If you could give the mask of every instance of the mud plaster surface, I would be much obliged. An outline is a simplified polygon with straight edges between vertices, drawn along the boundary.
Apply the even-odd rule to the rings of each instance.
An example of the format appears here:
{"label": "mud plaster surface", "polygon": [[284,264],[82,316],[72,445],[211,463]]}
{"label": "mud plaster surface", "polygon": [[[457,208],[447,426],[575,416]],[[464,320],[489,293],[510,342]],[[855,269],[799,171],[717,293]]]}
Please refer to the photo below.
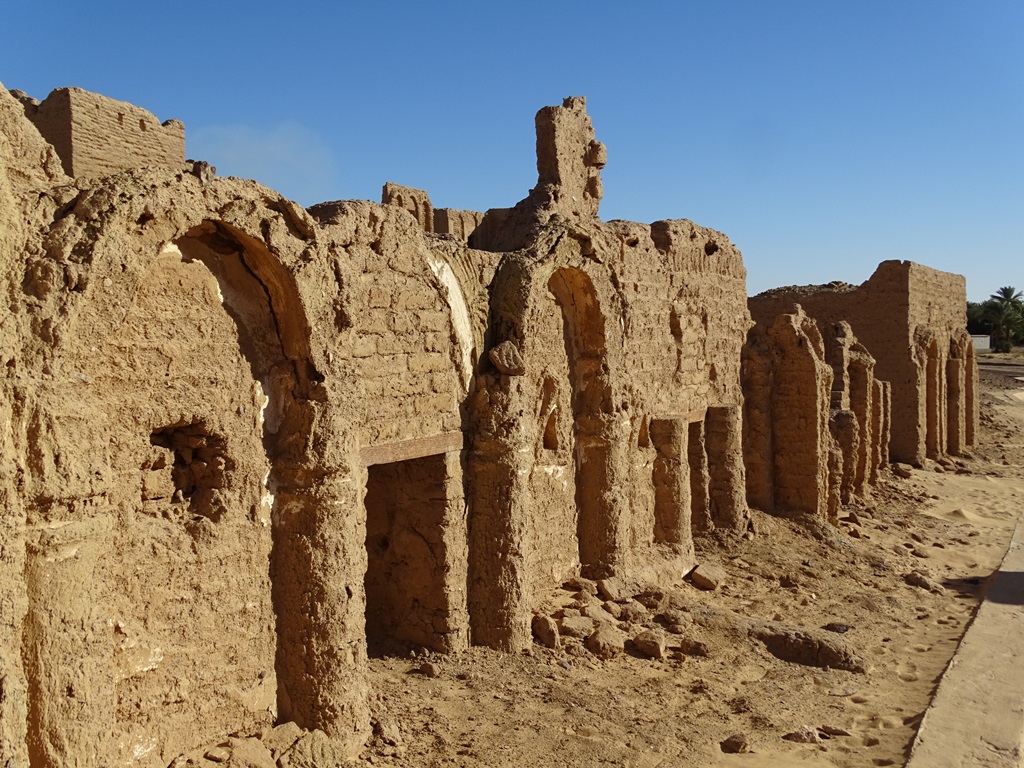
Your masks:
{"label": "mud plaster surface", "polygon": [[[794,522],[755,516],[759,534],[726,550],[713,547],[698,552],[698,558],[722,563],[729,581],[716,593],[702,593],[683,582],[675,587],[691,604],[730,608],[746,616],[785,621],[813,628],[837,621],[854,627],[843,635],[869,662],[866,674],[819,669],[781,662],[750,639],[694,627],[685,636],[706,643],[709,656],[657,662],[627,654],[609,661],[597,660],[572,641],[561,651],[534,646],[524,654],[506,655],[475,648],[456,657],[430,656],[439,673],[435,679],[416,672],[423,659],[381,659],[370,662],[376,719],[402,734],[394,746],[378,738],[362,756],[377,765],[550,766],[843,766],[903,765],[923,712],[1005,551],[1024,497],[1024,403],[1014,397],[1017,381],[982,378],[982,441],[959,475],[927,466],[905,481],[887,476],[870,506],[852,508],[862,523],[840,522],[838,529],[820,528],[818,535]],[[850,732],[815,745],[794,743],[781,738],[803,726],[840,728]],[[942,595],[905,584],[903,576],[916,568],[947,587]],[[723,754],[718,742],[740,731],[747,734],[752,754]]]}

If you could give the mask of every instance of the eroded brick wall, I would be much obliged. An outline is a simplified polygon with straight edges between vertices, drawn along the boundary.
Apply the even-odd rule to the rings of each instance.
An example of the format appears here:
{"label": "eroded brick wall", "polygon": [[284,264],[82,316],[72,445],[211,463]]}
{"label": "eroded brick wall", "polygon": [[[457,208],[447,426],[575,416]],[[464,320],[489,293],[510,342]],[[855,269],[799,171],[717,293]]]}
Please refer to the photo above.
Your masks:
{"label": "eroded brick wall", "polygon": [[964,436],[970,431],[966,421],[976,408],[976,402],[968,402],[966,384],[951,408],[945,368],[952,347],[961,351],[965,377],[970,376],[964,338],[966,319],[966,292],[964,278],[907,261],[883,261],[872,276],[859,287],[838,283],[826,285],[772,289],[749,299],[750,312],[755,321],[766,322],[798,303],[821,325],[848,321],[855,335],[875,360],[875,377],[891,384],[892,409],[890,452],[892,460],[915,463],[962,450],[955,444],[951,447],[947,439],[950,413],[964,413]]}
{"label": "eroded brick wall", "polygon": [[41,104],[25,103],[25,113],[42,135],[57,151],[65,171],[69,176],[90,178],[120,172],[131,168],[153,166],[179,167],[185,160],[185,142],[184,125],[178,120],[169,120],[161,124],[153,114],[139,107],[76,88],[55,89]]}

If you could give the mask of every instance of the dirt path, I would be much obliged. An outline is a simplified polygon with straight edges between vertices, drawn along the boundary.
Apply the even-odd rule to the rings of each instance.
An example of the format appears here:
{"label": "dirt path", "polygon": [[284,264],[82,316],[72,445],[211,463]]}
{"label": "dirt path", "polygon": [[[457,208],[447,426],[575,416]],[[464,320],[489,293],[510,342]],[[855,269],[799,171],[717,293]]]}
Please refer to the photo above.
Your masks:
{"label": "dirt path", "polygon": [[[982,374],[982,445],[973,456],[950,469],[931,464],[906,479],[886,478],[870,504],[848,508],[838,528],[755,515],[756,535],[724,546],[707,543],[700,557],[723,566],[728,578],[716,592],[702,592],[689,583],[658,585],[683,616],[668,636],[668,657],[657,662],[635,652],[600,661],[575,640],[556,650],[536,645],[526,654],[508,655],[477,648],[456,657],[426,656],[371,661],[379,735],[362,756],[365,763],[394,766],[706,766],[903,766],[922,715],[1008,545],[1024,496],[1024,403],[1014,391],[1015,380]],[[817,630],[815,637],[835,638],[864,660],[865,673],[821,668],[779,660],[750,630],[751,623]],[[726,753],[719,744],[735,734],[750,752]],[[634,617],[630,636],[644,627],[661,628],[651,615]],[[843,633],[820,630],[831,623]],[[552,597],[569,602],[569,591]]]}

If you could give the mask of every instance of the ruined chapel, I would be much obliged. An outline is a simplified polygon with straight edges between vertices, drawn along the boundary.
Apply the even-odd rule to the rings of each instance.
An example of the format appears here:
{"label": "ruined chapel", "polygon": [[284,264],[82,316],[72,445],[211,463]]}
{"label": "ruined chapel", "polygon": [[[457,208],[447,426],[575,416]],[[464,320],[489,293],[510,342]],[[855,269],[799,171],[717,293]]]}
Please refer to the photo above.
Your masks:
{"label": "ruined chapel", "polygon": [[322,731],[354,755],[369,733],[367,657],[419,647],[451,654],[476,643],[511,652],[531,645],[533,615],[547,592],[574,577],[650,583],[679,580],[695,566],[694,537],[748,535],[749,508],[835,519],[842,504],[867,496],[891,460],[917,464],[966,452],[976,436],[976,370],[965,322],[964,279],[908,262],[885,262],[865,284],[783,289],[747,299],[743,258],[726,236],[683,219],[644,224],[598,218],[606,154],[578,97],[536,113],[538,184],[516,206],[482,213],[433,207],[426,192],[388,183],[381,202],[335,201],[304,208],[254,181],[218,177],[208,164],[185,160],[183,125],[81,89],[59,89],[42,102],[0,87],[0,275],[7,304],[0,325],[0,754],[9,766],[167,766],[186,750],[229,733],[258,733],[284,721]]}

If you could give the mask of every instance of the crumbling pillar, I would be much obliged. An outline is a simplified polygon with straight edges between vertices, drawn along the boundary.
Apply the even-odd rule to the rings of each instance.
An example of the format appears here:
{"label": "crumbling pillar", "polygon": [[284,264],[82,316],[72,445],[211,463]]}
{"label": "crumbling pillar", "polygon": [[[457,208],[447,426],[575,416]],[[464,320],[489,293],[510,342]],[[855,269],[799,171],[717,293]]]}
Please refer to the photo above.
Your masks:
{"label": "crumbling pillar", "polygon": [[687,458],[688,424],[680,419],[652,419],[649,428],[651,442],[656,451],[653,469],[655,522],[654,539],[656,543],[675,544],[692,549],[690,473]]}
{"label": "crumbling pillar", "polygon": [[107,750],[114,732],[117,706],[114,684],[116,677],[108,617],[102,609],[104,584],[98,573],[99,561],[112,550],[113,514],[99,514],[86,499],[55,503],[32,516],[27,544],[25,579],[30,597],[25,626],[26,668],[28,679],[28,749],[31,765],[43,768],[98,768],[109,763],[113,757]]}
{"label": "crumbling pillar", "polygon": [[587,219],[596,216],[603,193],[600,172],[608,159],[605,146],[596,140],[590,119],[586,113],[586,99],[581,97],[571,97],[564,100],[562,106],[541,108],[536,116],[538,187],[556,190],[556,199],[550,201],[556,209],[574,218]]}
{"label": "crumbling pillar", "polygon": [[978,370],[972,342],[968,340],[968,345],[966,349],[966,363],[964,387],[965,442],[967,446],[976,446],[978,441],[979,401],[977,395],[979,390],[978,383]]}
{"label": "crumbling pillar", "polygon": [[365,605],[363,583],[367,563],[365,518],[362,513],[365,476],[352,435],[332,406],[317,413],[320,423],[313,433],[316,444],[314,455],[342,459],[336,467],[275,464],[274,545],[272,560],[273,595],[278,627],[277,671],[279,720],[292,720],[306,728],[320,728],[346,747],[349,754],[356,755],[369,735],[368,689],[366,680]]}
{"label": "crumbling pillar", "polygon": [[27,684],[22,655],[25,619],[28,608],[28,598],[25,580],[26,524],[24,503],[17,486],[15,451],[12,436],[14,391],[6,384],[0,391],[0,453],[7,458],[0,466],[0,752],[11,766],[28,765],[27,740]]}
{"label": "crumbling pillar", "polygon": [[966,332],[959,338],[954,338],[950,341],[949,356],[946,362],[945,378],[946,392],[946,450],[951,455],[958,456],[965,452],[967,444],[967,423],[969,419],[967,411],[967,381],[969,374],[967,370],[967,347],[971,342]]}
{"label": "crumbling pillar", "polygon": [[741,408],[737,406],[709,407],[706,419],[706,432],[709,480],[709,512],[715,528],[741,532],[745,531],[749,520],[749,512],[745,499],[745,479],[743,459]]}
{"label": "crumbling pillar", "polygon": [[884,381],[881,383],[880,402],[880,436],[879,441],[882,447],[882,460],[879,465],[880,469],[888,464],[891,452],[889,448],[891,440],[892,428],[892,387],[890,382]]}
{"label": "crumbling pillar", "polygon": [[[523,566],[529,544],[526,540],[528,496],[523,474],[518,471],[518,456],[529,450],[528,443],[485,434],[481,431],[475,434],[467,458],[470,504],[473,514],[469,529],[469,557],[468,602],[472,643],[506,651],[515,651],[529,646],[532,641],[529,612],[526,603],[527,581]],[[514,430],[513,437],[523,438],[523,430]]]}
{"label": "crumbling pillar", "polygon": [[771,406],[774,372],[772,356],[766,328],[757,323],[748,333],[747,340],[742,351],[742,383],[744,399],[743,440],[747,501],[752,507],[768,512],[774,511],[773,439]]}
{"label": "crumbling pillar", "polygon": [[798,309],[796,314],[778,316],[769,329],[769,335],[777,349],[776,375],[772,392],[772,404],[774,444],[775,507],[787,514],[803,512],[821,517],[827,517],[829,430],[829,411],[833,376],[832,369],[825,363],[823,341],[815,323]]}
{"label": "crumbling pillar", "polygon": [[884,410],[884,383],[876,379],[871,379],[872,390],[870,428],[872,436],[870,460],[868,470],[868,481],[870,485],[876,485],[880,468],[888,461],[888,454],[887,435],[883,434],[883,426],[885,417]]}
{"label": "crumbling pillar", "polygon": [[850,407],[856,416],[858,436],[855,465],[852,483],[852,494],[865,499],[869,493],[873,447],[877,441],[877,435],[872,424],[874,388],[874,360],[860,344],[855,344],[851,352],[849,367],[850,393]]}
{"label": "crumbling pillar", "polygon": [[628,546],[629,507],[626,492],[628,485],[627,473],[631,426],[629,420],[613,414],[602,414],[593,416],[576,415],[576,495],[579,513],[578,535],[581,567],[584,574],[592,579],[613,575],[623,563]]}
{"label": "crumbling pillar", "polygon": [[857,415],[852,410],[838,409],[832,409],[829,422],[830,431],[842,453],[842,464],[841,475],[837,478],[833,478],[832,482],[838,481],[840,491],[839,496],[842,504],[849,504],[853,495],[857,466],[860,439]]}

